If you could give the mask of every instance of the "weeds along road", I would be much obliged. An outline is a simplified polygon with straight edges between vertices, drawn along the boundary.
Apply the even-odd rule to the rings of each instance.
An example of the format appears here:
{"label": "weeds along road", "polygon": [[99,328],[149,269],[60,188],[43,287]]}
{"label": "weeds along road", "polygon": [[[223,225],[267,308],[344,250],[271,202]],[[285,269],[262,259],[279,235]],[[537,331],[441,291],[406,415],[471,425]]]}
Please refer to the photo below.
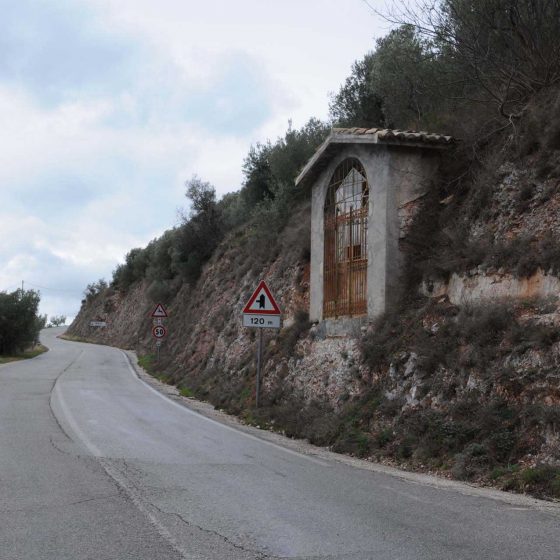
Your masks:
{"label": "weeds along road", "polygon": [[43,342],[52,350],[36,359],[0,366],[0,556],[1,560],[248,559],[266,558],[383,559],[557,559],[560,548],[560,509],[529,499],[471,490],[458,484],[442,487],[350,465],[325,453],[300,453],[200,415],[156,392],[136,376],[126,356],[118,349],[57,340],[58,328],[43,332]]}

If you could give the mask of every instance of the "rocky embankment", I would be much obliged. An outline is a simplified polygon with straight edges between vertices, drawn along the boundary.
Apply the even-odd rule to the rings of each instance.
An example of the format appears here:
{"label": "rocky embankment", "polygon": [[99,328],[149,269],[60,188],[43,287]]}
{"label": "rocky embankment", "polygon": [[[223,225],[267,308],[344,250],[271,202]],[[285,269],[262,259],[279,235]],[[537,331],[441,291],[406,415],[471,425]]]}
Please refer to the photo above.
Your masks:
{"label": "rocky embankment", "polygon": [[[309,287],[309,204],[300,204],[275,244],[266,255],[253,253],[249,235],[235,231],[220,245],[195,285],[179,284],[166,299],[168,335],[162,347],[160,363],[155,365],[150,313],[155,303],[147,281],[136,284],[124,295],[110,288],[85,301],[68,334],[137,351],[153,374],[177,386],[186,394],[193,394],[246,419],[340,451],[421,470],[543,496],[560,497],[560,288],[554,243],[550,248],[550,233],[560,233],[560,191],[555,177],[538,178],[534,169],[509,163],[500,165],[491,192],[485,194],[484,209],[470,222],[462,248],[475,247],[477,260],[462,258],[449,268],[447,277],[426,275],[414,304],[386,316],[363,330],[361,337],[328,337],[307,319]],[[255,333],[241,327],[241,310],[258,280],[265,278],[284,311],[284,329],[266,333],[262,408],[254,411]],[[106,329],[90,328],[92,320],[106,320]],[[534,250],[514,252],[517,243]]]}

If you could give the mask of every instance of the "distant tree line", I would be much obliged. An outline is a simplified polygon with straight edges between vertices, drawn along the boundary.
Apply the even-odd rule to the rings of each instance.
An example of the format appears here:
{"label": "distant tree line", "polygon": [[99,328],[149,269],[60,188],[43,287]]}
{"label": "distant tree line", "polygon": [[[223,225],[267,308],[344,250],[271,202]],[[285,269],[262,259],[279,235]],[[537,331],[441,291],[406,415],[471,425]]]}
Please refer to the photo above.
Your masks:
{"label": "distant tree line", "polygon": [[15,355],[38,343],[40,330],[45,327],[47,317],[38,315],[38,308],[40,300],[40,294],[33,290],[20,290],[9,293],[0,291],[0,355]]}
{"label": "distant tree line", "polygon": [[56,316],[55,314],[55,316],[51,316],[48,322],[47,327],[57,327],[65,325],[67,317],[63,315]]}

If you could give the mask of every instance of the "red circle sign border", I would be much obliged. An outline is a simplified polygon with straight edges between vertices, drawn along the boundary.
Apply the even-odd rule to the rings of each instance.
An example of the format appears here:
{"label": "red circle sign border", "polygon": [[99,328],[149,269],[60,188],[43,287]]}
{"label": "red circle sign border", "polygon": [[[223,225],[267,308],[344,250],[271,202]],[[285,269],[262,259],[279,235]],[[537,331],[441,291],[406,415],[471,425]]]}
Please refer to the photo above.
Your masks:
{"label": "red circle sign border", "polygon": [[[159,339],[160,339],[166,336],[167,334],[167,329],[162,325],[154,325],[152,329],[152,334],[154,338]],[[162,333],[159,337],[156,333],[157,328],[158,329],[162,329],[163,331],[163,335]]]}

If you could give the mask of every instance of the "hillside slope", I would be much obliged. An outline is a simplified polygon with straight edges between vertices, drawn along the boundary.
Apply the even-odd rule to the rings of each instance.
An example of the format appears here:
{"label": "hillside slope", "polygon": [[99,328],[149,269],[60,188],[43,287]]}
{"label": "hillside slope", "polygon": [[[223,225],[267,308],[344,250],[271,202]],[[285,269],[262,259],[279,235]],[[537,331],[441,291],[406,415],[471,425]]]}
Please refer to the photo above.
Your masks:
{"label": "hillside slope", "polygon": [[[517,491],[560,497],[560,251],[560,146],[557,121],[550,114],[560,114],[556,91],[535,102],[515,137],[509,133],[486,149],[484,159],[471,174],[470,182],[450,192],[444,188],[430,194],[412,227],[409,270],[410,292],[400,307],[366,328],[359,338],[343,337],[329,338],[307,320],[309,288],[309,202],[298,202],[274,244],[256,248],[247,228],[241,227],[225,236],[195,284],[182,283],[167,299],[169,335],[161,349],[160,363],[155,363],[150,314],[155,302],[148,281],[136,283],[125,294],[110,288],[86,300],[69,331],[70,335],[137,350],[150,371],[182,389],[259,425],[266,425],[339,451]],[[260,279],[266,279],[284,311],[284,329],[266,334],[262,408],[254,410],[255,333],[241,327],[241,309]],[[107,320],[107,329],[91,329],[90,320]],[[544,123],[534,139],[534,122]]]}
{"label": "hillside slope", "polygon": [[[328,339],[315,336],[307,317],[309,286],[309,202],[297,206],[276,244],[265,257],[252,254],[250,238],[238,230],[224,241],[206,266],[195,287],[184,283],[177,293],[166,305],[170,316],[165,321],[169,334],[161,349],[161,358],[156,370],[170,382],[233,412],[250,412],[254,402],[255,332],[241,326],[241,310],[260,279],[266,279],[281,307],[283,314],[283,330],[265,332],[265,372],[263,396],[264,407],[284,397],[291,401],[295,398],[302,403],[320,401],[329,408],[336,407],[342,394],[346,398],[355,383],[356,370],[347,364],[358,361],[358,342],[351,339]],[[67,334],[106,344],[135,349],[142,355],[154,356],[155,344],[150,332],[152,323],[150,315],[155,303],[149,296],[149,281],[138,284],[124,296],[111,288],[84,302],[82,309],[69,329]],[[109,322],[106,330],[89,327],[90,321],[99,319]]]}

